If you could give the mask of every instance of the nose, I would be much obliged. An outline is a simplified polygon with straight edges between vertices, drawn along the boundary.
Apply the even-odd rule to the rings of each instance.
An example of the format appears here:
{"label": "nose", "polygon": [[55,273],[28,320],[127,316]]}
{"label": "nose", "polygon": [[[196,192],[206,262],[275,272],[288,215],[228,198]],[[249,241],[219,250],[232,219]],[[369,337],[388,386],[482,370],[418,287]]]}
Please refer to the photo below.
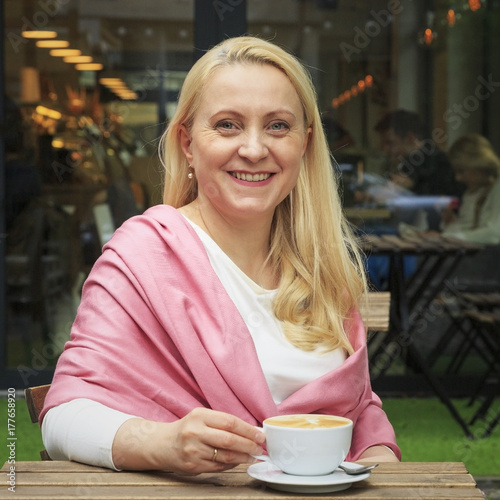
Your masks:
{"label": "nose", "polygon": [[256,132],[254,133],[249,133],[242,135],[243,141],[238,150],[239,155],[243,158],[245,158],[251,162],[255,163],[264,158],[268,155],[269,151],[267,146],[265,143],[265,139],[260,133]]}

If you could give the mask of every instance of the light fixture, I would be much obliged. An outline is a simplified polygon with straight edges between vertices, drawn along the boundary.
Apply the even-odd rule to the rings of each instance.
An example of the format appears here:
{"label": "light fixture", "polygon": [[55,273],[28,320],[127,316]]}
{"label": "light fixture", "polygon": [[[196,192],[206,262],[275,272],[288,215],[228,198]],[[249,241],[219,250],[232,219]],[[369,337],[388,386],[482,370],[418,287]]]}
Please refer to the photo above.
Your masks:
{"label": "light fixture", "polygon": [[121,78],[116,78],[104,77],[99,79],[99,83],[100,83],[103,85],[108,86],[119,83],[122,84],[123,84],[123,80],[119,79]]}
{"label": "light fixture", "polygon": [[108,87],[110,91],[115,93],[119,93],[123,91],[128,91],[128,86],[125,84],[119,84],[121,85],[116,84],[118,85],[113,85]]}
{"label": "light fixture", "polygon": [[69,46],[69,42],[64,40],[39,40],[36,42],[36,46],[40,48],[51,48],[49,49],[65,48]]}
{"label": "light fixture", "polygon": [[100,63],[81,63],[75,65],[75,69],[79,71],[99,71],[103,69],[103,65]]}
{"label": "light fixture", "polygon": [[468,0],[468,4],[471,11],[476,11],[480,9],[481,7],[481,1],[479,0]]}
{"label": "light fixture", "polygon": [[77,56],[81,55],[81,51],[77,49],[53,49],[49,52],[51,56],[58,57],[62,57]]}
{"label": "light fixture", "polygon": [[125,92],[117,95],[123,100],[134,100],[138,97],[136,93],[132,91],[127,91],[129,92]]}
{"label": "light fixture", "polygon": [[340,93],[337,97],[333,98],[331,102],[333,107],[335,109],[353,99],[357,97],[367,89],[373,86],[374,82],[374,79],[372,75],[368,74],[363,78],[349,88]]}
{"label": "light fixture", "polygon": [[40,30],[27,30],[22,32],[22,37],[24,38],[35,39],[48,39],[55,38],[57,37],[57,33],[56,31]]}
{"label": "light fixture", "polygon": [[75,63],[73,64],[82,63],[91,63],[94,59],[90,56],[85,56],[82,55],[78,56],[67,56],[63,58],[63,61],[67,63]]}
{"label": "light fixture", "polygon": [[434,39],[434,34],[432,30],[433,29],[428,28],[426,29],[425,30],[423,36],[423,40],[426,45],[431,45]]}
{"label": "light fixture", "polygon": [[449,27],[453,27],[455,25],[456,21],[456,14],[454,9],[452,8],[451,8],[447,11],[446,20],[446,21]]}
{"label": "light fixture", "polygon": [[58,111],[57,111],[40,105],[35,108],[35,111],[39,114],[53,119],[58,120],[61,118],[62,114]]}

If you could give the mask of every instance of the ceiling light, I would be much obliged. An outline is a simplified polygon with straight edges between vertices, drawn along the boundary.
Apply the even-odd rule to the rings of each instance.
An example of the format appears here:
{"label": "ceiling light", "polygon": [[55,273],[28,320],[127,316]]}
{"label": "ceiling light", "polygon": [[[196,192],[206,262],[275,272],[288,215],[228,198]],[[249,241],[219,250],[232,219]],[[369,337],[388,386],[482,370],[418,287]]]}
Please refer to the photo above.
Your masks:
{"label": "ceiling light", "polygon": [[56,38],[57,36],[57,32],[53,31],[34,30],[31,30],[27,31],[23,31],[21,35],[25,38],[36,39],[45,39]]}
{"label": "ceiling light", "polygon": [[57,120],[61,118],[62,114],[58,111],[42,106],[37,106],[35,110],[38,114]]}
{"label": "ceiling light", "polygon": [[78,71],[99,71],[103,69],[103,65],[99,63],[91,63],[85,64],[87,63],[82,63],[80,64],[76,64],[75,67]]}
{"label": "ceiling light", "polygon": [[81,56],[68,56],[63,58],[64,62],[69,63],[91,63],[94,59],[90,56],[83,56],[79,55]]}
{"label": "ceiling light", "polygon": [[49,48],[53,49],[60,48],[65,48],[69,46],[69,42],[64,40],[39,40],[36,42],[36,46],[40,48]]}
{"label": "ceiling light", "polygon": [[124,85],[124,81],[120,78],[116,78],[104,77],[99,79],[99,83],[103,85],[108,86]]}
{"label": "ceiling light", "polygon": [[51,56],[58,57],[78,56],[81,55],[81,51],[77,49],[53,49],[49,52]]}

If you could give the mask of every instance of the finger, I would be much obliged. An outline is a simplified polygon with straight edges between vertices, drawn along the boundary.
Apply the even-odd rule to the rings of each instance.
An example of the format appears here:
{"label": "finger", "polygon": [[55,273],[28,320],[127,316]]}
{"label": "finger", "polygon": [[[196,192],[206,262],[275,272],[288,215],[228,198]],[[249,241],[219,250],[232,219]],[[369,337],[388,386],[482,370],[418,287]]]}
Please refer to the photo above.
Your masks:
{"label": "finger", "polygon": [[245,453],[241,453],[230,450],[215,448],[207,453],[207,459],[214,464],[222,465],[231,468],[243,463],[252,463],[256,461],[252,456]]}
{"label": "finger", "polygon": [[237,417],[223,412],[213,411],[207,414],[205,422],[207,426],[218,430],[222,430],[242,437],[255,442],[256,443],[261,444],[265,442],[265,435],[259,429]]}
{"label": "finger", "polygon": [[219,455],[216,459],[223,463],[248,463],[251,459],[250,455],[257,455],[263,452],[261,444],[265,439],[264,434],[253,426],[232,415],[207,409],[197,409],[192,411],[189,418],[192,424],[190,433],[192,438],[195,433],[203,449],[200,458],[205,461],[212,461],[212,455],[217,448]]}

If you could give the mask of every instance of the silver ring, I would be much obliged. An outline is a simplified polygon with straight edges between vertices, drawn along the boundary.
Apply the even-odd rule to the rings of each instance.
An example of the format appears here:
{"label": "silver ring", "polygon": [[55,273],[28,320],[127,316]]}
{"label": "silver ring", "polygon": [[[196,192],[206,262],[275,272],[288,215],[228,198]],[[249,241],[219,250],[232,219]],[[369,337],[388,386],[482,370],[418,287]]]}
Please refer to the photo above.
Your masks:
{"label": "silver ring", "polygon": [[214,462],[216,462],[217,458],[218,452],[217,448],[214,448],[214,450],[212,460]]}

